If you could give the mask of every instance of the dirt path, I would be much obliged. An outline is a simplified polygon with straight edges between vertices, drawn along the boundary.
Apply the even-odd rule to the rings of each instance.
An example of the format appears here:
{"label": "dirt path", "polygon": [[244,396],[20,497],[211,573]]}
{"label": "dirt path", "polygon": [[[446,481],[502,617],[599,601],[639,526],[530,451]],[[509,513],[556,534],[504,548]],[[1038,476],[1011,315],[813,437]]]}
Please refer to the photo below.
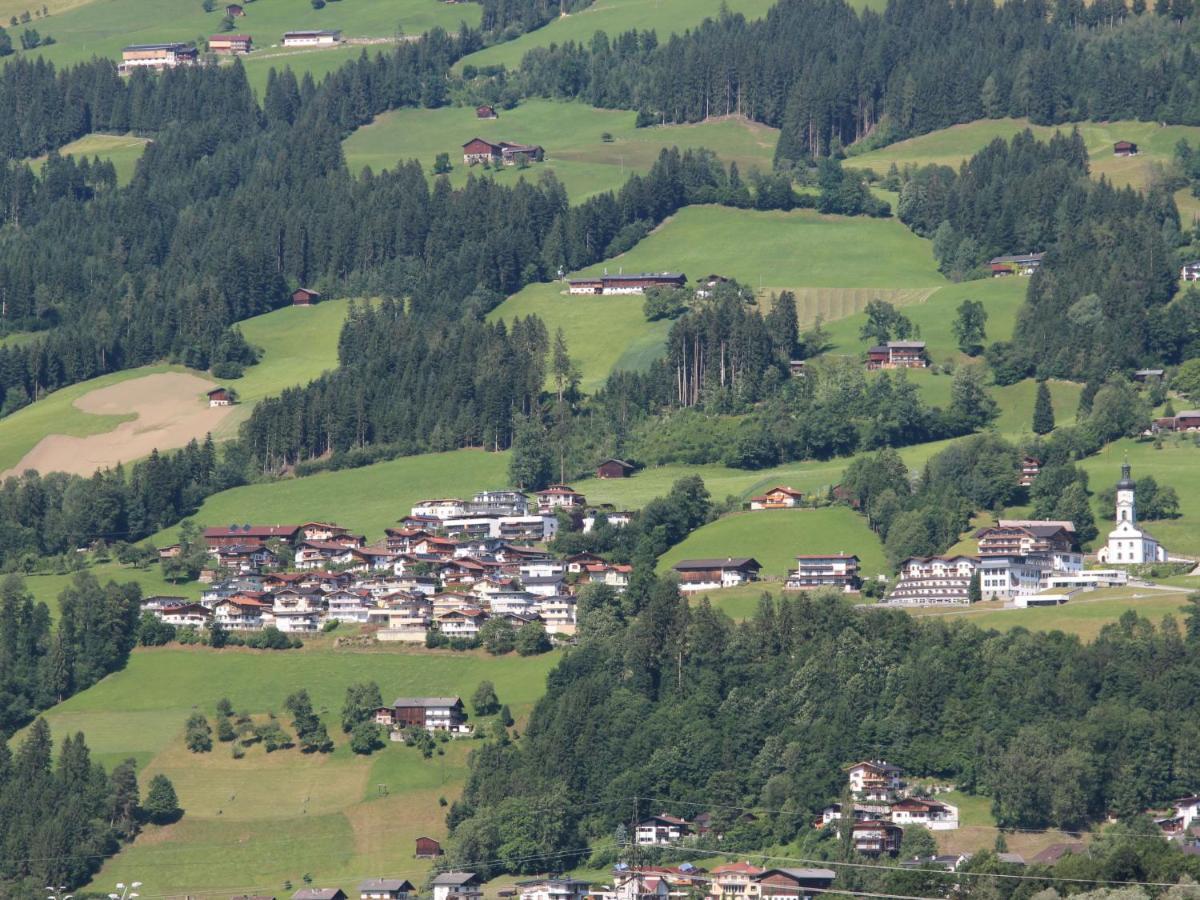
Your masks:
{"label": "dirt path", "polygon": [[119,425],[111,432],[83,437],[55,434],[46,436],[1,478],[33,468],[41,472],[59,471],[88,476],[98,469],[145,457],[154,449],[164,450],[181,447],[193,438],[199,439],[214,429],[233,411],[232,407],[209,408],[203,394],[215,384],[193,374],[172,372],[150,375],[95,390],[75,400],[73,405],[82,412],[105,415],[137,414],[137,418]]}

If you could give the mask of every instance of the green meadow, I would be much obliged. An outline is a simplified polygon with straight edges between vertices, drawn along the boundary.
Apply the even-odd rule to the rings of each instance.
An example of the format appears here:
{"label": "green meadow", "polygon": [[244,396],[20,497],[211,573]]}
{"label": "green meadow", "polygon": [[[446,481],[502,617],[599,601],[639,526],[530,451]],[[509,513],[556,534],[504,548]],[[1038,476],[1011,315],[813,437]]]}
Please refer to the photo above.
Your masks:
{"label": "green meadow", "polygon": [[580,11],[557,19],[542,28],[509,42],[497,45],[471,55],[457,65],[460,70],[465,63],[480,66],[501,65],[515,69],[529,49],[574,41],[586,44],[597,31],[605,31],[611,37],[630,30],[656,30],[662,43],[668,34],[679,33],[700,24],[704,19],[718,16],[723,6],[750,19],[762,18],[776,0],[593,0],[592,5]]}
{"label": "green meadow", "polygon": [[[470,495],[479,490],[506,487],[509,454],[470,449],[401,458],[364,467],[235,488],[207,497],[193,519],[207,526],[247,522],[278,524],[311,521],[331,521],[374,539],[382,537],[383,530],[409,514],[414,502],[432,497]],[[159,546],[173,541],[178,529],[172,528],[151,538]]]}
{"label": "green meadow", "polygon": [[882,546],[877,535],[868,528],[865,518],[843,505],[819,509],[768,510],[742,512],[726,516],[698,529],[664,555],[659,562],[659,572],[666,572],[681,559],[750,556],[762,563],[762,578],[783,579],[799,554],[854,553],[860,557],[863,573],[869,577],[887,569]]}
{"label": "green meadow", "polygon": [[[558,654],[527,658],[390,648],[374,651],[311,649],[284,652],[174,648],[136,651],[127,668],[46,713],[56,739],[83,730],[97,760],[109,767],[130,756],[138,761],[142,784],[159,772],[171,777],[186,813],[180,822],[164,827],[150,827],[98,873],[93,883],[98,887],[139,879],[147,895],[183,894],[284,893],[285,880],[299,886],[307,873],[318,884],[352,885],[371,875],[402,873],[419,884],[431,864],[412,860],[413,840],[420,835],[445,838],[443,798],[453,800],[462,789],[468,752],[478,744],[468,739],[437,745],[444,751],[425,761],[418,751],[393,743],[367,758],[351,754],[339,725],[345,689],[350,683],[376,681],[387,703],[399,695],[462,696],[467,702],[480,680],[489,679],[520,724],[544,689],[545,677]],[[214,741],[212,753],[192,754],[183,745],[184,720],[196,709],[211,717],[221,696],[259,721],[275,712],[290,733],[290,718],[282,706],[286,695],[305,688],[338,745],[333,753],[306,755],[293,748],[269,754],[256,745],[240,760],[233,759],[228,746]]]}
{"label": "green meadow", "polygon": [[[157,562],[145,569],[127,567],[113,561],[88,566],[88,570],[102,585],[114,580],[121,584],[135,582],[140,586],[144,597],[158,595],[177,596],[197,600],[205,587],[198,582],[175,584],[169,583],[162,576],[161,566]],[[46,574],[24,576],[27,588],[37,601],[46,603],[53,616],[57,616],[59,595],[75,579],[75,574]]]}
{"label": "green meadow", "polygon": [[[829,315],[851,315],[877,296],[891,296],[890,291],[931,291],[948,283],[935,267],[929,243],[908,231],[899,221],[822,215],[811,211],[761,212],[710,206],[693,206],[681,210],[628,252],[581,271],[585,276],[605,272],[681,271],[695,279],[714,272],[752,285],[764,299],[772,292],[818,288],[839,299]],[[640,297],[571,297],[562,283],[532,284],[508,299],[491,314],[494,319],[534,313],[542,317],[551,331],[562,327],[572,353],[582,369],[584,390],[596,389],[613,370],[643,368],[661,352],[669,324],[645,322]],[[602,315],[605,328],[595,328]]]}
{"label": "green meadow", "polygon": [[[92,133],[67,144],[57,150],[62,157],[73,156],[80,160],[86,159],[90,161],[96,157],[111,162],[115,167],[119,185],[124,185],[129,183],[133,176],[136,165],[150,139],[129,135],[117,135]],[[39,171],[46,157],[41,157],[29,161],[35,172]]]}
{"label": "green meadow", "polygon": [[[477,26],[481,8],[475,3],[450,4],[434,0],[342,0],[317,10],[303,0],[256,0],[243,4],[247,14],[235,21],[235,32],[252,35],[257,49],[246,58],[247,69],[256,73],[252,80],[261,88],[271,65],[322,75],[331,67],[321,65],[326,59],[347,60],[358,53],[362,47],[297,52],[278,47],[285,31],[307,29],[341,29],[346,38],[393,38],[399,29],[410,36],[437,26],[454,31],[462,20]],[[205,13],[199,0],[91,0],[32,23],[43,34],[54,36],[55,45],[30,51],[58,64],[80,62],[100,55],[119,60],[122,47],[136,43],[203,40],[219,32],[224,3],[218,3],[215,12]],[[369,53],[381,48],[368,46]]]}
{"label": "green meadow", "polygon": [[[881,149],[851,156],[844,164],[850,167],[871,168],[882,176],[893,162],[896,166],[936,164],[956,167],[996,138],[1007,139],[1027,127],[1044,140],[1057,131],[1069,132],[1073,127],[1078,127],[1088,149],[1091,173],[1095,177],[1103,176],[1116,185],[1144,188],[1154,176],[1157,167],[1171,163],[1175,145],[1185,137],[1193,146],[1200,142],[1200,126],[1163,126],[1154,122],[1120,121],[1104,123],[1085,122],[1058,126],[1033,125],[1026,119],[981,119],[896,143]],[[1176,200],[1185,224],[1200,216],[1200,201],[1185,188],[1176,193]],[[1130,140],[1139,145],[1139,155],[1118,159],[1112,152],[1112,145],[1119,140]]]}
{"label": "green meadow", "polygon": [[[671,125],[637,129],[635,112],[597,109],[581,103],[531,99],[510,110],[499,110],[498,119],[478,120],[473,107],[446,107],[439,109],[403,109],[385,113],[347,138],[343,145],[348,166],[356,174],[368,165],[376,172],[415,158],[430,172],[438,153],[449,153],[453,168],[449,176],[455,185],[464,183],[469,175],[493,177],[499,183],[511,184],[522,178],[533,180],[550,171],[563,183],[574,203],[600,192],[619,188],[633,172],[647,172],[664,147],[704,147],[718,154],[723,163],[736,162],[743,173],[754,167],[770,171],[778,131],[740,118],[716,119],[694,125]],[[462,164],[462,146],[476,136],[488,140],[542,145],[546,152],[545,161],[525,168],[509,167],[487,171]]]}

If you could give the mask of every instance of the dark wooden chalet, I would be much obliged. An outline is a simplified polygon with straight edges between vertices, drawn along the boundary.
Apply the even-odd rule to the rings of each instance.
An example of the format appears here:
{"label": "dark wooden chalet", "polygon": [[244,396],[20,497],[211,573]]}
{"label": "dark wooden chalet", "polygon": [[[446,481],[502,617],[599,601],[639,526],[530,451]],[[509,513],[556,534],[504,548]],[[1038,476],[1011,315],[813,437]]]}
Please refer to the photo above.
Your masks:
{"label": "dark wooden chalet", "polygon": [[310,306],[316,304],[320,300],[322,295],[318,291],[302,287],[292,293],[291,298],[294,306]]}
{"label": "dark wooden chalet", "polygon": [[596,470],[596,478],[624,478],[629,476],[634,471],[634,466],[626,461],[614,458],[610,458],[600,463]]}

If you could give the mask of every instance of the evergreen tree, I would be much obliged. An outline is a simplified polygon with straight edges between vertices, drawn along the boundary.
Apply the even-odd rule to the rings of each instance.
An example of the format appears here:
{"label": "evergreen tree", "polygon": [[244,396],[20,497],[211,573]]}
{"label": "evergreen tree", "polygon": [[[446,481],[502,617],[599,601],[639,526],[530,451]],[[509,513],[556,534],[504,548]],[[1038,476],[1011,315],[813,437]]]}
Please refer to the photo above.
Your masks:
{"label": "evergreen tree", "polygon": [[1055,429],[1055,421],[1050,392],[1047,384],[1044,380],[1038,382],[1035,404],[1033,413],[1032,428],[1035,434],[1046,435]]}
{"label": "evergreen tree", "polygon": [[162,774],[157,774],[150,781],[146,797],[142,804],[142,809],[149,822],[156,824],[168,824],[177,820],[182,813],[174,786],[167,776]]}

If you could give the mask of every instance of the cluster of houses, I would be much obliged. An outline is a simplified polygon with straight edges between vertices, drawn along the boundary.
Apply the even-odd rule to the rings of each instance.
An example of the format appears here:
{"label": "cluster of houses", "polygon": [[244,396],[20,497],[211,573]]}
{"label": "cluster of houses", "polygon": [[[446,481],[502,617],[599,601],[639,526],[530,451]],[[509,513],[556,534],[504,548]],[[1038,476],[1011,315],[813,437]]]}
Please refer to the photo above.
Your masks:
{"label": "cluster of houses", "polygon": [[[195,65],[199,60],[199,52],[195,44],[182,42],[163,42],[159,43],[130,45],[123,48],[121,61],[118,65],[118,74],[127,75],[138,69],[149,69],[157,71]],[[333,47],[344,41],[340,30],[305,30],[285,32],[281,42],[284,47]],[[210,36],[207,41],[209,52],[220,55],[241,55],[250,53],[254,47],[251,35],[226,33]],[[226,7],[226,13],[237,18],[245,14],[243,7],[235,3]]]}
{"label": "cluster of houses", "polygon": [[[680,589],[683,593],[695,593],[739,586],[759,580],[761,564],[752,557],[682,559],[671,567],[678,577]],[[797,564],[795,569],[790,570],[783,586],[783,590],[794,591],[833,588],[846,593],[856,592],[861,585],[859,558],[852,553],[798,555]]]}
{"label": "cluster of houses", "polygon": [[842,803],[834,803],[824,809],[813,825],[817,828],[829,827],[841,822],[844,816],[850,816],[852,841],[857,852],[870,857],[895,856],[899,853],[904,827],[918,825],[936,831],[957,829],[959,825],[958,807],[933,799],[913,796],[908,790],[900,768],[880,759],[858,762],[847,770],[847,781],[851,797],[851,809],[847,810]]}
{"label": "cluster of houses", "polygon": [[[760,868],[747,863],[738,862],[714,867],[710,872],[687,863],[678,866],[620,865],[613,870],[611,883],[601,885],[561,875],[519,881],[496,894],[505,900],[687,900],[698,897],[715,900],[811,900],[831,887],[837,873],[827,868]],[[432,900],[483,900],[483,882],[475,872],[447,871],[437,875],[431,880]],[[415,900],[416,890],[407,879],[374,878],[363,882],[358,889],[358,900]],[[292,894],[292,900],[350,900],[350,896],[338,888],[305,888]],[[241,897],[233,900],[276,900],[272,897]]]}
{"label": "cluster of houses", "polygon": [[[198,602],[172,597],[148,597],[143,608],[172,626],[206,627],[215,622],[226,629],[244,631],[274,627],[285,633],[313,633],[332,621],[373,626],[379,640],[419,643],[433,630],[449,638],[474,639],[488,620],[501,617],[516,627],[539,621],[550,634],[570,636],[576,631],[576,591],[585,584],[602,583],[621,593],[626,587],[633,568],[586,553],[559,558],[539,547],[556,537],[561,516],[571,517],[584,532],[590,531],[603,515],[616,528],[630,522],[631,513],[589,508],[583,495],[566,485],[553,485],[531,497],[520,491],[481,491],[468,501],[452,498],[421,501],[375,545],[339,526],[318,521],[297,525],[234,525],[205,528],[203,537],[211,562],[199,576],[206,586]],[[609,459],[600,465],[612,478],[627,474],[629,463]],[[180,554],[180,546],[160,548],[163,558]]]}
{"label": "cluster of houses", "polygon": [[471,166],[485,163],[492,166],[512,166],[543,161],[545,156],[544,148],[538,145],[528,145],[512,143],[504,141],[492,142],[476,137],[464,144],[462,149],[464,165]]}
{"label": "cluster of houses", "polygon": [[[899,577],[886,598],[890,604],[911,605],[970,604],[970,582],[978,578],[981,599],[1009,601],[1020,607],[1065,603],[1075,592],[1127,584],[1128,574],[1124,568],[1085,569],[1073,523],[1067,521],[1001,520],[996,525],[976,531],[977,554],[910,558],[901,564]],[[1167,552],[1149,533],[1137,526],[1135,486],[1128,463],[1124,464],[1116,493],[1116,525],[1096,554],[1098,564],[1121,567],[1168,560]],[[1023,468],[1022,478],[1036,477],[1037,461],[1029,458]]]}

